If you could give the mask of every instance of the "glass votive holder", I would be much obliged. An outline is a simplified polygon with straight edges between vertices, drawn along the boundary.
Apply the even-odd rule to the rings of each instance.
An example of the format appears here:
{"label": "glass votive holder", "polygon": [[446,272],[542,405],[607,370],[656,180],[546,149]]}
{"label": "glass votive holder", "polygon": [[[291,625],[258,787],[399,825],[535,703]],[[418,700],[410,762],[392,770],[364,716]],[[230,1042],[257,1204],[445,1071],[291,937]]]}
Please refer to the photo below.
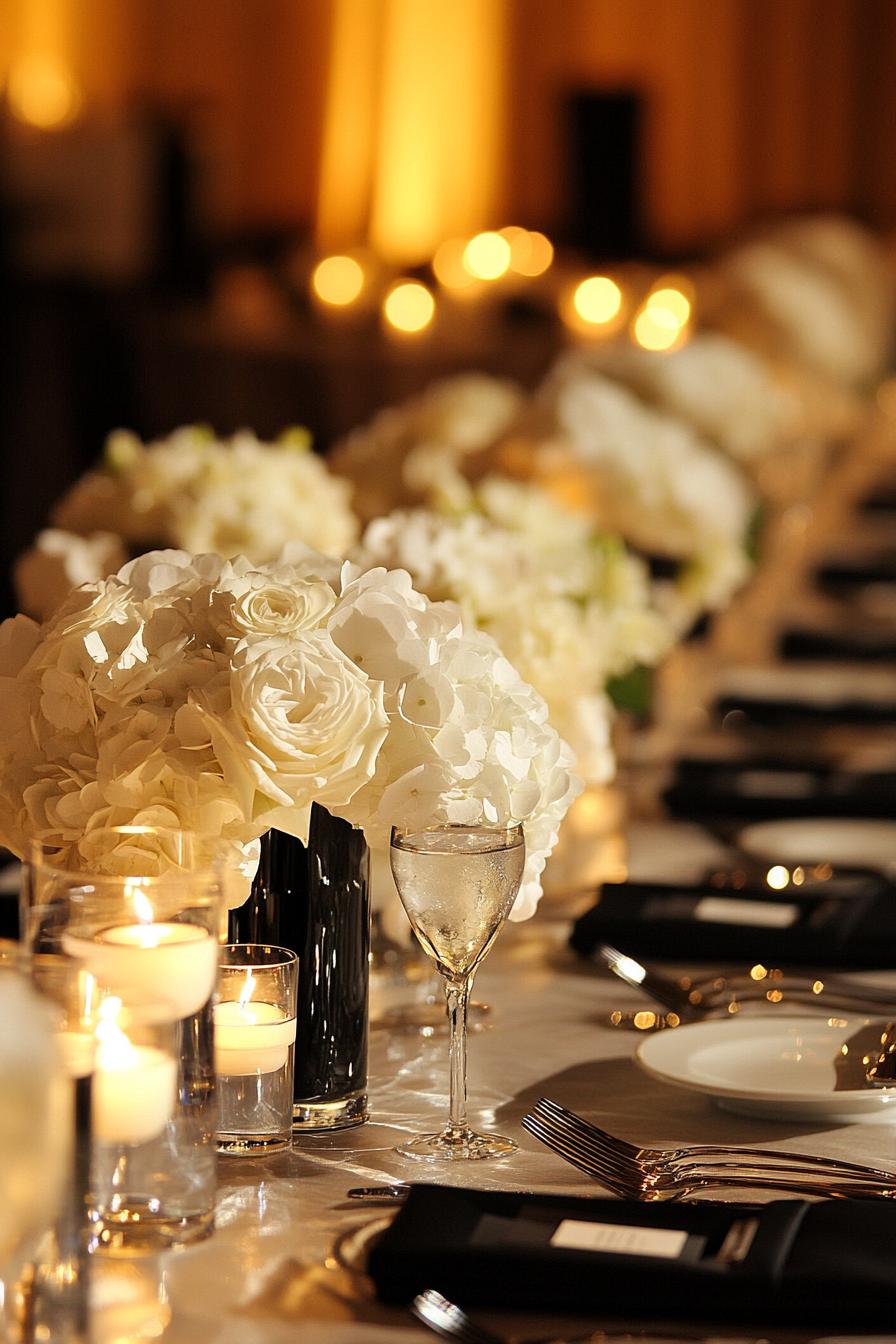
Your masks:
{"label": "glass votive holder", "polygon": [[[91,1250],[124,1255],[152,1253],[201,1239],[213,1232],[216,1180],[213,1012],[222,903],[222,879],[218,866],[202,867],[191,833],[147,827],[100,828],[89,833],[90,851],[64,852],[36,845],[25,869],[21,909],[23,958],[36,986],[63,1009],[66,1021],[58,1037],[69,1073],[90,1097],[83,1100],[90,1117],[89,1195],[86,1202]],[[80,986],[75,1005],[63,990],[72,983]]]}
{"label": "glass votive holder", "polygon": [[298,976],[298,957],[288,949],[260,944],[228,944],[220,949],[219,997],[214,1012],[218,1113],[217,1146],[219,1154],[242,1156],[260,1155],[287,1149],[291,1143]]}

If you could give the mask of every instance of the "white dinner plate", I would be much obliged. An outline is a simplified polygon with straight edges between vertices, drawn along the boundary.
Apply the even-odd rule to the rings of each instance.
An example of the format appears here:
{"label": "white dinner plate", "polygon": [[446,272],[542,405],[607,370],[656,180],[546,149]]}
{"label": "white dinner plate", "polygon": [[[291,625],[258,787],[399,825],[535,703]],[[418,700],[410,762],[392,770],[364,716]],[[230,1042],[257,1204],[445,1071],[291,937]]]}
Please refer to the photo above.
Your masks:
{"label": "white dinner plate", "polygon": [[[754,1017],[701,1022],[659,1032],[641,1041],[635,1059],[647,1073],[665,1082],[708,1095],[726,1110],[771,1118],[846,1123],[896,1120],[896,1089],[855,1084],[865,1071],[860,1060],[884,1025],[866,1018],[776,1017],[767,1019]],[[850,1041],[855,1063],[848,1073],[842,1047]]]}
{"label": "white dinner plate", "polygon": [[814,864],[825,863],[872,868],[889,873],[896,873],[896,823],[885,820],[841,818],[794,818],[752,824],[741,830],[737,837],[738,846],[747,853],[769,862],[789,864]]}

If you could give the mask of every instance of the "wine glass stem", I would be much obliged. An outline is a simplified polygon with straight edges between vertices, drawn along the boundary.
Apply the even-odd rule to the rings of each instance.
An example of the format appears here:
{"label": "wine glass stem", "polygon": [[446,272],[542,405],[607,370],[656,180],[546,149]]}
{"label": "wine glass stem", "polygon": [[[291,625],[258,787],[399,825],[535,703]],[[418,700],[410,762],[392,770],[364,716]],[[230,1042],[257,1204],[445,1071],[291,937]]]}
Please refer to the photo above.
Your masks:
{"label": "wine glass stem", "polygon": [[449,1129],[455,1135],[467,1129],[467,1071],[466,1038],[467,1009],[472,977],[467,977],[446,980],[446,992],[450,1026],[450,1079],[449,1084],[450,1106]]}

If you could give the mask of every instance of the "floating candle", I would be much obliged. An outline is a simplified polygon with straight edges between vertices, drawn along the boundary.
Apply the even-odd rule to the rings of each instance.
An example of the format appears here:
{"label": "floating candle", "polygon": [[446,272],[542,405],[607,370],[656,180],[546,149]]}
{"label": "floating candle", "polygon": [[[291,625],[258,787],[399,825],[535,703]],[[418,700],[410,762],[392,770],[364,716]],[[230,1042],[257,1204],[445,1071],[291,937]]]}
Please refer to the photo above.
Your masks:
{"label": "floating candle", "polygon": [[63,937],[65,951],[82,960],[104,990],[120,997],[135,1018],[145,1022],[174,1022],[193,1015],[207,1003],[214,990],[217,977],[217,943],[209,931],[197,925],[186,923],[147,922],[111,927],[89,937],[73,934]]}
{"label": "floating candle", "polygon": [[96,1040],[92,1033],[72,1031],[60,1031],[55,1033],[55,1038],[64,1070],[68,1077],[75,1080],[87,1077],[93,1072],[95,1064]]}
{"label": "floating candle", "polygon": [[241,1002],[235,1000],[218,1003],[214,1010],[215,1034],[215,1065],[217,1073],[230,1076],[243,1076],[275,1072],[287,1064],[289,1049],[296,1037],[296,1017],[289,1018],[278,1006],[262,1001]]}
{"label": "floating candle", "polygon": [[135,1045],[108,1014],[97,1028],[96,1064],[92,1085],[92,1135],[100,1141],[124,1144],[142,1144],[158,1137],[175,1111],[177,1066],[173,1057],[154,1047]]}

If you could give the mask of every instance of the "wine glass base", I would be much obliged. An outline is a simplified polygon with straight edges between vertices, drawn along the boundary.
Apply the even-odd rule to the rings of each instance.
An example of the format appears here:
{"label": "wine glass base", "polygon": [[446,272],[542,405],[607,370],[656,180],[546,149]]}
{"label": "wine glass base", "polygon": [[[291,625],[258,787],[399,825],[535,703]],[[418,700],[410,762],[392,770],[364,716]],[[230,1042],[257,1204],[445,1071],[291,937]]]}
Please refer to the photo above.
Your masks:
{"label": "wine glass base", "polygon": [[459,1131],[447,1130],[436,1133],[420,1135],[396,1148],[396,1153],[414,1160],[425,1161],[479,1160],[508,1157],[517,1151],[518,1145],[510,1139],[496,1134],[479,1134],[467,1128]]}

